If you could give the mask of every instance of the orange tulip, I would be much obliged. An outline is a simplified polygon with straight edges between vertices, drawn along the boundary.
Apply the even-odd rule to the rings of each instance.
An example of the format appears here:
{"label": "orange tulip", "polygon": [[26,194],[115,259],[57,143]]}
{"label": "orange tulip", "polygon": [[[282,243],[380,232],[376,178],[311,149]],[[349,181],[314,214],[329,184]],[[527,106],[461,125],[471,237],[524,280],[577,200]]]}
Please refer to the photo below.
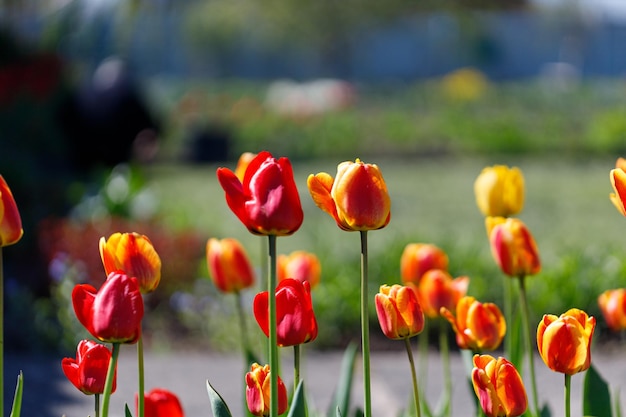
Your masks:
{"label": "orange tulip", "polygon": [[486,225],[491,246],[491,252],[496,262],[502,271],[507,275],[513,277],[518,277],[524,275],[533,275],[539,273],[541,269],[541,265],[537,246],[531,233],[522,221],[516,218],[490,217],[486,217]]}
{"label": "orange tulip", "polygon": [[[144,402],[145,406],[144,413],[144,417],[184,417],[184,413],[181,402],[173,392],[162,388],[154,388],[151,391],[144,393]],[[138,396],[136,393],[136,408],[138,401]],[[137,411],[135,415],[139,415]]]}
{"label": "orange tulip", "polygon": [[626,172],[623,168],[619,167],[610,171],[610,178],[611,184],[615,192],[609,195],[610,199],[613,204],[622,215],[626,216],[625,201],[626,203]]}
{"label": "orange tulip", "polygon": [[554,371],[570,375],[587,370],[591,363],[590,349],[596,322],[594,317],[579,309],[573,308],[558,317],[550,314],[544,315],[537,328],[537,344],[539,352],[545,364]]}
{"label": "orange tulip", "polygon": [[157,287],[160,281],[161,275],[161,260],[148,237],[135,232],[127,233],[118,233],[111,234],[108,240],[103,237],[100,239],[99,248],[102,261],[107,275],[113,272],[122,270],[127,275],[136,278],[139,284],[142,293],[148,293],[154,291]]}
{"label": "orange tulip", "polygon": [[424,243],[408,243],[405,247],[401,256],[400,267],[402,280],[405,284],[410,283],[418,285],[421,278],[425,272],[431,269],[435,269],[448,270],[448,257],[445,252],[434,244]]}
{"label": "orange tulip", "polygon": [[279,282],[287,278],[293,278],[303,282],[308,281],[312,289],[319,283],[321,275],[321,264],[318,257],[313,253],[301,250],[295,251],[287,255],[282,254],[277,257],[277,277]]}
{"label": "orange tulip", "polygon": [[524,179],[521,170],[516,167],[510,168],[504,165],[495,165],[483,169],[475,181],[474,188],[476,200],[479,210],[486,216],[497,216],[508,217],[518,213],[522,210],[524,202]]}
{"label": "orange tulip", "polygon": [[250,162],[256,157],[256,153],[245,152],[240,155],[235,170],[235,174],[240,181],[243,182],[245,173]]}
{"label": "orange tulip", "polygon": [[503,357],[496,359],[489,355],[474,355],[473,359],[474,367],[472,371],[472,383],[480,404],[487,417],[515,417],[523,415],[527,408],[527,394],[522,379],[513,364]]}
{"label": "orange tulip", "polygon": [[[269,365],[262,366],[257,363],[253,363],[250,370],[245,377],[247,387],[246,390],[246,400],[248,408],[252,415],[257,416],[268,416],[270,413],[270,373],[271,373]],[[287,410],[288,402],[287,391],[285,386],[280,377],[278,377],[278,401],[277,414],[282,414]]]}
{"label": "orange tulip", "polygon": [[496,304],[490,303],[482,303],[470,296],[463,296],[456,305],[456,317],[446,308],[441,308],[440,314],[450,322],[455,332],[458,346],[462,349],[470,349],[474,351],[491,350],[497,349],[500,345],[506,332],[506,323],[502,313]]}
{"label": "orange tulip", "polygon": [[390,220],[390,208],[391,204],[386,185],[381,172],[376,164],[365,164],[358,159],[354,162],[348,161],[338,164],[337,174],[334,179],[327,173],[310,174],[307,180],[307,186],[315,204],[321,209],[333,217],[340,228],[347,231],[363,231],[380,229],[386,226]]}
{"label": "orange tulip", "polygon": [[598,298],[598,304],[604,318],[610,330],[617,332],[626,329],[626,288],[621,288],[619,289],[612,289],[604,291]]}
{"label": "orange tulip", "polygon": [[240,291],[253,285],[255,277],[253,269],[247,254],[245,250],[239,241],[233,238],[225,238],[220,240],[215,238],[211,238],[207,241],[206,252],[207,266],[214,283],[219,290],[226,293],[235,293]]}
{"label": "orange tulip", "polygon": [[457,304],[462,297],[466,295],[467,289],[469,285],[469,277],[464,276],[453,279],[448,272],[440,269],[431,269],[423,275],[417,288],[418,298],[425,314],[431,318],[439,317],[442,306],[450,311],[456,309]]}
{"label": "orange tulip", "polygon": [[16,243],[20,240],[24,233],[22,227],[21,218],[12,193],[2,175],[0,175],[0,247],[8,246]]}
{"label": "orange tulip", "polygon": [[376,311],[381,328],[386,337],[395,340],[409,338],[422,332],[424,325],[424,315],[419,303],[416,295],[413,289],[397,284],[391,286],[385,285],[380,286],[380,291],[375,297]]}

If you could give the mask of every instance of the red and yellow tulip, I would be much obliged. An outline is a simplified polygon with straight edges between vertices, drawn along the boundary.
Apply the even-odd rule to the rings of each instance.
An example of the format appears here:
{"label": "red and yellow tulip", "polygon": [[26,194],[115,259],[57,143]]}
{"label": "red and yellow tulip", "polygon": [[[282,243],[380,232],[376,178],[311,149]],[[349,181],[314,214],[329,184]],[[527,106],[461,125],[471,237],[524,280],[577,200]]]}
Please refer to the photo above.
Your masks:
{"label": "red and yellow tulip", "polygon": [[320,282],[321,274],[321,264],[319,259],[316,254],[302,250],[298,250],[290,253],[289,255],[282,254],[277,257],[277,278],[279,282],[287,278],[293,278],[302,281],[308,281],[312,289]]}
{"label": "red and yellow tulip", "polygon": [[211,238],[207,241],[206,250],[206,256],[208,269],[211,277],[214,283],[219,290],[225,293],[235,293],[240,291],[253,285],[255,280],[254,271],[248,256],[243,246],[237,239],[231,238],[218,239],[216,238]]}
{"label": "red and yellow tulip", "polygon": [[442,249],[435,245],[430,243],[408,243],[405,247],[401,256],[400,264],[401,276],[402,280],[405,284],[410,283],[418,285],[421,278],[425,272],[431,269],[435,269],[448,270],[448,256]]}
{"label": "red and yellow tulip", "polygon": [[418,286],[415,287],[417,292],[419,301],[424,312],[428,317],[433,318],[439,317],[441,309],[455,310],[458,302],[462,297],[466,295],[469,284],[469,277],[465,276],[458,277],[453,279],[449,272],[439,269],[430,269],[422,277]]}
{"label": "red and yellow tulip", "polygon": [[13,195],[4,178],[0,174],[0,247],[8,246],[17,243],[22,237],[24,232],[22,226],[21,218],[15,201]]}
{"label": "red and yellow tulip", "polygon": [[[271,373],[269,365],[262,366],[257,363],[252,363],[250,371],[245,375],[246,385],[246,400],[248,408],[251,414],[255,416],[268,416],[270,413],[270,375]],[[288,398],[286,388],[280,377],[278,377],[278,401],[277,412],[279,416],[287,410],[288,404]]]}
{"label": "red and yellow tulip", "polygon": [[395,340],[409,338],[422,332],[424,325],[424,315],[417,298],[415,291],[411,288],[397,284],[392,285],[381,285],[379,292],[375,297],[375,302],[378,319],[383,333],[386,337]]}
{"label": "red and yellow tulip", "polygon": [[495,358],[489,355],[477,355],[473,357],[472,383],[480,404],[487,417],[515,417],[520,416],[526,412],[528,402],[525,388],[522,380],[517,370],[513,364],[503,357]]}
{"label": "red and yellow tulip", "polygon": [[602,314],[606,323],[610,330],[617,332],[626,329],[626,288],[620,288],[607,290],[600,294],[597,301]]}
{"label": "red and yellow tulip", "polygon": [[506,321],[501,311],[495,303],[481,303],[471,296],[464,296],[458,302],[456,308],[456,315],[446,308],[442,308],[441,315],[450,322],[454,331],[455,331],[457,344],[461,349],[470,349],[474,351],[494,350],[499,347],[506,333]]}
{"label": "red and yellow tulip", "polygon": [[540,272],[541,268],[541,264],[538,249],[533,236],[529,230],[523,222],[516,218],[486,217],[486,225],[493,257],[500,268],[505,274],[511,277],[534,275]]}

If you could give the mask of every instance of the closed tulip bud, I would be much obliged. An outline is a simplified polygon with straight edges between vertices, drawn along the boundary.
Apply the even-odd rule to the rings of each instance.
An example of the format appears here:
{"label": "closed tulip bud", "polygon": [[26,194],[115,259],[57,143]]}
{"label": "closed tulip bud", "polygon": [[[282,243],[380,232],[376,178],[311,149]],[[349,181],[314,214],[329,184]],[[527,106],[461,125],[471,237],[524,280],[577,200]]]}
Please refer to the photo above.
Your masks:
{"label": "closed tulip bud", "polygon": [[497,165],[489,167],[485,167],[481,172],[475,181],[474,187],[476,202],[480,211],[486,216],[495,216],[508,217],[518,213],[522,210],[524,202],[524,179],[521,170],[516,167],[510,168],[503,165]]}
{"label": "closed tulip bud", "polygon": [[308,281],[312,289],[319,283],[321,275],[321,264],[318,257],[313,253],[305,251],[295,251],[287,255],[279,255],[277,259],[277,277],[279,282],[287,278],[293,278],[303,282]]}
{"label": "closed tulip bud", "polygon": [[491,250],[494,259],[502,271],[507,275],[511,277],[534,275],[540,272],[541,266],[537,245],[532,235],[526,226],[521,220],[514,218],[490,217],[485,219],[490,242]]}
{"label": "closed tulip bud", "polygon": [[[171,391],[161,388],[154,388],[151,391],[144,393],[144,417],[184,417],[184,412],[179,398]],[[136,407],[136,411],[138,408],[138,393],[135,397]],[[135,415],[139,415],[137,410]]]}
{"label": "closed tulip bud", "polygon": [[251,152],[245,152],[240,155],[235,170],[235,174],[240,181],[243,182],[246,170],[251,161],[256,157],[256,154]]}
{"label": "closed tulip bud", "polygon": [[457,344],[461,349],[470,349],[474,351],[493,350],[497,349],[500,345],[506,333],[506,323],[503,315],[498,306],[492,303],[482,303],[470,296],[464,296],[458,302],[456,308],[456,315],[453,315],[450,310],[443,307],[440,314],[450,322],[454,331],[455,331]]}
{"label": "closed tulip bud", "polygon": [[258,235],[268,235],[283,236],[290,235],[299,229],[303,221],[303,212],[290,161],[286,158],[274,159],[269,152],[263,151],[250,161],[242,182],[234,172],[226,168],[218,168],[216,173],[221,186],[224,190],[228,206],[251,233]]}
{"label": "closed tulip bud", "polygon": [[[79,390],[87,395],[100,394],[104,393],[105,384],[109,366],[112,355],[110,350],[105,346],[90,340],[81,340],[77,347],[76,358],[64,358],[62,361],[62,368],[64,373],[70,382]],[[114,374],[111,393],[116,391],[116,374]]]}
{"label": "closed tulip bud", "polygon": [[550,314],[544,315],[537,328],[537,344],[539,352],[545,364],[553,371],[571,375],[587,370],[591,363],[591,344],[596,322],[595,318],[581,310],[573,308],[558,317]]}
{"label": "closed tulip bud", "polygon": [[609,195],[610,199],[613,204],[622,215],[626,216],[625,201],[626,203],[626,171],[621,168],[615,168],[610,171],[610,179],[612,187],[615,192]]}
{"label": "closed tulip bud", "polygon": [[22,223],[20,215],[12,193],[2,175],[0,175],[0,247],[8,246],[17,243],[23,235]]}
{"label": "closed tulip bud", "polygon": [[381,286],[379,292],[375,297],[375,302],[378,319],[383,333],[386,337],[395,340],[409,338],[422,332],[424,325],[424,315],[415,293],[413,289],[402,285],[395,284],[391,286],[385,285]]}
{"label": "closed tulip bud", "polygon": [[[246,385],[246,400],[248,408],[251,414],[255,416],[268,416],[270,413],[270,392],[271,388],[270,379],[270,369],[269,365],[262,366],[257,363],[252,363],[250,371],[245,375]],[[278,377],[278,399],[277,412],[279,416],[287,410],[288,402],[287,391],[285,386],[280,377]]]}
{"label": "closed tulip bud", "polygon": [[462,297],[466,295],[469,284],[469,277],[465,276],[459,277],[453,279],[447,271],[436,269],[431,269],[425,273],[420,281],[420,285],[416,287],[419,301],[424,312],[428,317],[435,318],[440,316],[441,307],[444,307],[449,310],[455,310],[457,304]]}
{"label": "closed tulip bud", "polygon": [[307,180],[307,185],[314,202],[318,207],[332,216],[340,228],[347,231],[364,231],[380,229],[386,226],[390,220],[390,208],[391,204],[386,185],[381,172],[376,164],[365,164],[356,158],[356,162],[347,161],[339,164],[335,178],[326,173],[310,174]]}
{"label": "closed tulip bud", "polygon": [[626,289],[622,288],[618,289],[605,290],[598,298],[598,304],[605,321],[610,330],[616,332],[626,329]]}
{"label": "closed tulip bud", "polygon": [[214,283],[219,290],[226,293],[235,293],[240,291],[253,285],[255,278],[252,266],[245,250],[239,241],[233,238],[227,238],[221,239],[211,238],[207,241],[206,252],[207,266]]}
{"label": "closed tulip bud", "polygon": [[425,272],[431,269],[435,269],[448,270],[448,257],[445,252],[434,244],[426,243],[408,243],[405,247],[401,256],[400,266],[402,279],[405,284],[410,283],[418,285],[421,278]]}
{"label": "closed tulip bud", "polygon": [[474,355],[473,360],[474,367],[471,374],[474,390],[481,406],[487,417],[515,417],[523,415],[527,408],[527,394],[522,379],[513,364],[503,357],[496,359],[489,355]]}
{"label": "closed tulip bud", "polygon": [[141,332],[141,323],[144,313],[143,299],[136,278],[120,273],[112,272],[99,290],[88,284],[80,284],[75,286],[72,292],[72,299],[74,310],[79,321],[95,338],[104,342],[115,343],[125,343],[132,344],[137,342]]}
{"label": "closed tulip bud", "polygon": [[103,236],[99,242],[99,248],[102,261],[107,275],[117,271],[122,271],[127,275],[136,278],[142,293],[148,293],[154,291],[157,287],[161,278],[161,260],[148,237],[135,232],[127,233],[118,233],[111,234],[107,241]]}
{"label": "closed tulip bud", "polygon": [[[277,345],[281,347],[297,345],[313,341],[317,337],[318,328],[312,305],[310,285],[307,281],[303,282],[287,277],[276,286]],[[269,302],[268,291],[256,294],[253,303],[253,309],[256,320],[265,335],[269,337]]]}

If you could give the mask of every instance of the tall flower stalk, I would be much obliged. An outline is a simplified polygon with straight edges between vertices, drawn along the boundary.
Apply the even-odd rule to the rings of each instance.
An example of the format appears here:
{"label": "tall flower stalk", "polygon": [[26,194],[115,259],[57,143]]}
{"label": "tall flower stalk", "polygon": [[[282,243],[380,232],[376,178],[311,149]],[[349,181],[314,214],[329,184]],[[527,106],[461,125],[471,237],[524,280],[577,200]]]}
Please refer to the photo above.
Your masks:
{"label": "tall flower stalk", "polygon": [[364,416],[371,416],[371,387],[370,354],[369,329],[369,317],[368,276],[368,258],[367,231],[360,231],[361,245],[361,298],[360,302],[362,351],[363,377],[364,381]]}
{"label": "tall flower stalk", "polygon": [[268,283],[269,305],[269,359],[270,369],[275,370],[270,373],[270,417],[278,417],[278,378],[279,362],[277,338],[276,300],[276,294],[275,289],[277,285],[276,266],[276,235],[269,235],[268,238]]}
{"label": "tall flower stalk", "polygon": [[525,345],[528,357],[531,382],[531,387],[533,398],[533,409],[538,416],[539,414],[538,393],[537,388],[534,361],[534,352],[532,340],[533,340],[529,321],[530,314],[529,309],[525,286],[525,277],[522,273],[518,278],[519,285],[520,307],[522,310],[522,322],[524,334]]}
{"label": "tall flower stalk", "polygon": [[117,365],[119,354],[120,347],[120,343],[112,343],[112,353],[107,374],[103,396],[101,417],[108,417],[110,399],[112,392],[113,381],[115,376],[115,370]]}

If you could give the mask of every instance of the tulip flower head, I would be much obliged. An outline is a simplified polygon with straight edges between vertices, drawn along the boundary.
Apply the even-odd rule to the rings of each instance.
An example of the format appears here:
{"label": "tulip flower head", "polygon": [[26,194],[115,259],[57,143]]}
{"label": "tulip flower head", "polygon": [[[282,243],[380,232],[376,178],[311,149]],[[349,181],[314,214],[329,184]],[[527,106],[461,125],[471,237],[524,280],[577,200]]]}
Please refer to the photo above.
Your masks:
{"label": "tulip flower head", "polygon": [[[281,347],[297,345],[313,341],[317,337],[318,331],[317,322],[314,314],[311,297],[310,283],[288,278],[280,282],[276,288],[277,345]],[[257,294],[253,302],[253,309],[256,320],[265,335],[269,337],[269,302],[268,291]]]}
{"label": "tulip flower head", "polygon": [[[184,412],[179,398],[171,391],[161,388],[155,388],[150,391],[144,393],[144,417],[184,417]],[[138,393],[135,397],[136,407],[136,411],[138,407]],[[135,415],[139,415],[137,410]]]}
{"label": "tulip flower head", "polygon": [[476,179],[474,184],[474,188],[476,200],[479,210],[486,216],[495,216],[508,217],[517,214],[522,210],[524,202],[524,180],[523,175],[520,169],[516,167],[510,168],[504,165],[495,165],[493,166],[484,168]]}
{"label": "tulip flower head", "polygon": [[23,235],[22,223],[20,215],[12,193],[2,175],[0,175],[0,247],[8,246],[17,243]]}
{"label": "tulip flower head", "polygon": [[120,272],[111,272],[99,290],[88,284],[77,284],[72,291],[72,299],[74,310],[79,321],[95,338],[104,342],[115,343],[136,343],[141,333],[141,323],[144,313],[144,305],[137,279]]}
{"label": "tulip flower head", "polygon": [[[246,385],[246,400],[248,408],[252,415],[257,416],[268,416],[270,413],[270,369],[269,365],[262,366],[257,363],[252,363],[250,371],[245,375]],[[279,376],[278,378],[278,403],[277,412],[280,416],[287,410],[288,404],[287,389]]]}
{"label": "tulip flower head", "polygon": [[421,278],[425,272],[431,269],[435,269],[448,270],[448,256],[442,249],[433,244],[427,243],[408,243],[405,247],[401,256],[401,263],[400,267],[401,273],[401,277],[404,283],[411,283],[418,285]]}
{"label": "tulip flower head", "polygon": [[225,293],[235,293],[240,291],[253,285],[255,278],[254,272],[248,256],[243,246],[237,239],[231,238],[218,239],[211,238],[207,241],[206,252],[207,266],[214,283],[219,290]]}
{"label": "tulip flower head", "polygon": [[277,278],[279,282],[287,278],[293,278],[302,281],[308,281],[312,289],[319,283],[321,275],[321,264],[318,257],[313,253],[301,250],[297,250],[287,255],[282,254],[277,257]]}
{"label": "tulip flower head", "polygon": [[409,338],[422,332],[424,325],[424,315],[415,292],[412,288],[397,284],[391,286],[387,285],[381,285],[379,292],[375,297],[375,302],[378,319],[382,330],[386,337],[396,340]]}
{"label": "tulip flower head", "polygon": [[[75,387],[86,395],[101,394],[104,392],[106,379],[110,362],[112,355],[110,350],[102,344],[89,340],[81,340],[77,347],[76,358],[64,358],[62,361],[62,368],[64,373],[68,379]],[[116,375],[115,373],[112,385],[112,392],[116,391]]]}
{"label": "tulip flower head", "polygon": [[502,271],[507,275],[511,277],[534,275],[540,272],[541,266],[538,249],[533,237],[526,225],[520,220],[516,218],[486,217],[486,225],[491,247],[492,254],[496,262]]}
{"label": "tulip flower head", "polygon": [[473,357],[474,367],[471,374],[474,390],[481,406],[487,417],[515,417],[523,415],[527,408],[527,394],[522,379],[513,364],[503,357],[495,358],[489,355],[477,355]]}
{"label": "tulip flower head", "polygon": [[622,215],[626,217],[626,211],[625,207],[626,201],[626,163],[618,161],[615,169],[610,170],[610,179],[614,192],[609,195],[610,199],[613,204]]}
{"label": "tulip flower head", "polygon": [[431,269],[425,273],[420,281],[419,286],[415,287],[417,291],[419,301],[424,312],[428,317],[433,318],[439,317],[442,306],[449,310],[455,310],[458,302],[462,297],[466,295],[469,284],[469,277],[465,276],[458,277],[453,279],[449,272],[438,269]]}
{"label": "tulip flower head", "polygon": [[217,178],[225,192],[226,200],[229,207],[250,232],[257,235],[268,235],[285,236],[290,235],[299,229],[303,221],[303,212],[290,161],[284,157],[277,160],[267,151],[263,151],[250,161],[242,182],[234,172],[226,168],[217,168]]}
{"label": "tulip flower head", "polygon": [[455,333],[458,346],[462,349],[470,349],[474,351],[494,350],[499,347],[506,333],[506,324],[505,319],[501,311],[495,303],[482,303],[470,296],[464,296],[458,302],[456,308],[456,315],[454,315],[445,307],[441,309],[441,315],[450,322]]}
{"label": "tulip flower head", "polygon": [[626,329],[626,288],[620,288],[607,290],[600,294],[597,301],[602,314],[607,325],[611,331],[616,332]]}
{"label": "tulip flower head", "polygon": [[339,163],[335,179],[327,173],[310,174],[307,180],[307,185],[314,202],[318,207],[332,216],[340,228],[347,231],[363,231],[380,229],[386,226],[390,220],[390,198],[381,172],[377,165],[363,163],[357,158],[355,162],[348,161]]}
{"label": "tulip flower head", "polygon": [[591,344],[596,322],[594,317],[579,309],[573,308],[558,317],[550,314],[544,315],[537,328],[537,346],[544,363],[553,371],[571,375],[587,370],[591,363]]}
{"label": "tulip flower head", "polygon": [[161,260],[148,237],[135,232],[127,233],[118,233],[111,234],[107,241],[103,236],[99,242],[99,248],[102,261],[107,275],[113,272],[121,270],[127,275],[136,278],[140,287],[141,293],[148,293],[154,291],[157,287],[160,281],[161,275]]}

